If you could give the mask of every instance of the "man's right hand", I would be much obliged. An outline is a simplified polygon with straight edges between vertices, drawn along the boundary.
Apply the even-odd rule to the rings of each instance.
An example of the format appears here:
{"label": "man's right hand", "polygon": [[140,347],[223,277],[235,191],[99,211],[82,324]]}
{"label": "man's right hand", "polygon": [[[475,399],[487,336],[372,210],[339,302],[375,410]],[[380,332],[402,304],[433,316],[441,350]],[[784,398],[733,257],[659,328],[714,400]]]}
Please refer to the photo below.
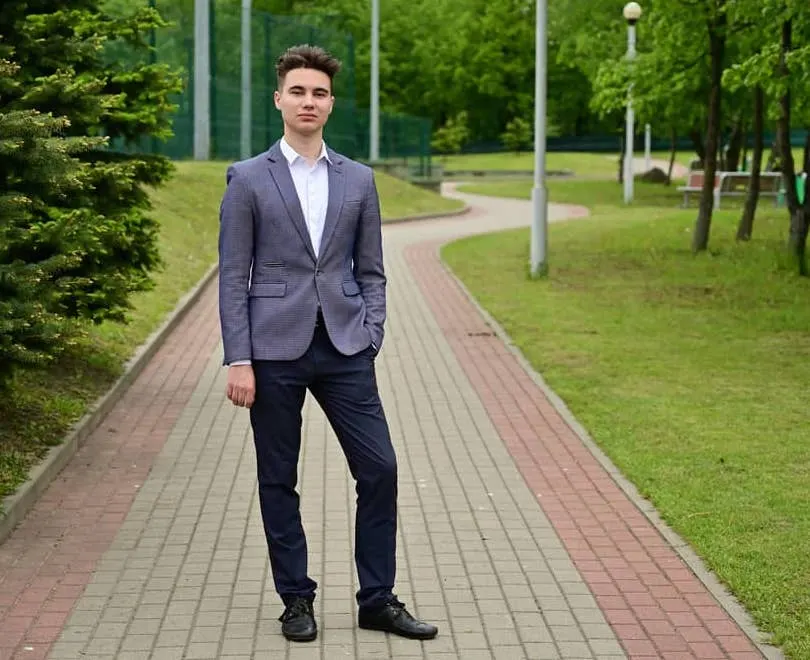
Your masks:
{"label": "man's right hand", "polygon": [[227,397],[234,405],[242,407],[250,408],[253,404],[255,400],[255,378],[252,365],[233,365],[228,368]]}

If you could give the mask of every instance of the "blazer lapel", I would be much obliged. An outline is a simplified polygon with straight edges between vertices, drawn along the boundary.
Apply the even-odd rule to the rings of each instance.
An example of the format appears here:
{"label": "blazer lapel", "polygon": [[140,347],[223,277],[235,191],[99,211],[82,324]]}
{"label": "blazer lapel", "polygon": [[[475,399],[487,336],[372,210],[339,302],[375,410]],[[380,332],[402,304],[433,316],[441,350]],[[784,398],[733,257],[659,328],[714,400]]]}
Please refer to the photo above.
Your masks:
{"label": "blazer lapel", "polygon": [[305,246],[313,261],[317,261],[299,199],[289,170],[289,166],[281,150],[278,142],[268,151],[269,169],[289,215]]}
{"label": "blazer lapel", "polygon": [[326,249],[336,227],[343,205],[345,193],[345,177],[341,166],[342,160],[339,156],[330,150],[329,155],[332,162],[328,166],[328,185],[329,189],[327,210],[324,225],[324,229],[320,249],[320,255],[325,254]]}

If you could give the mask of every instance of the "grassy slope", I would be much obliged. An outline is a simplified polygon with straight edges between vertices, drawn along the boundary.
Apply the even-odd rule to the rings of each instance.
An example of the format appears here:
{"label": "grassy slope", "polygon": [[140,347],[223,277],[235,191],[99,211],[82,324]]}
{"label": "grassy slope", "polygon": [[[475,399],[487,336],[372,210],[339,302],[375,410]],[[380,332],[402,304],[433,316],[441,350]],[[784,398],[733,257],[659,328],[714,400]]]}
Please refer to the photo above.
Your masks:
{"label": "grassy slope", "polygon": [[[694,256],[688,251],[695,210],[677,210],[678,195],[661,200],[661,189],[640,187],[636,208],[626,209],[616,203],[621,194],[616,183],[551,182],[551,199],[592,205],[593,218],[550,227],[550,277],[539,282],[526,279],[528,235],[526,230],[476,237],[446,246],[443,256],[481,302],[500,321],[531,362],[563,398],[621,470],[695,548],[793,658],[810,658],[810,565],[805,554],[810,533],[810,433],[807,388],[810,377],[810,282],[784,267],[783,247],[787,229],[786,212],[762,207],[751,244],[737,245],[733,239],[738,213],[729,210],[715,215],[710,253]],[[645,206],[645,201],[665,204],[667,208]]]}

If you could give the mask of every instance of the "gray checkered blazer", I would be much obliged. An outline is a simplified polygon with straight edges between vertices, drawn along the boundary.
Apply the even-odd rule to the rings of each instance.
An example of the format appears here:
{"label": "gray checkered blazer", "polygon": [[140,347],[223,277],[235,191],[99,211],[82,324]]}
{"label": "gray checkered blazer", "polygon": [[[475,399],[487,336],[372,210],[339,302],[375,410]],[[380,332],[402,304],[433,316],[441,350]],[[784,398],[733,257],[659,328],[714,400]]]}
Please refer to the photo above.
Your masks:
{"label": "gray checkered blazer", "polygon": [[329,150],[328,180],[329,196],[320,254],[316,259],[289,167],[278,142],[265,153],[228,167],[227,186],[220,208],[219,265],[219,305],[225,364],[240,360],[292,360],[304,355],[313,337],[319,304],[331,341],[339,351],[350,356],[373,345],[379,350],[383,341],[386,301],[379,202],[372,169]]}

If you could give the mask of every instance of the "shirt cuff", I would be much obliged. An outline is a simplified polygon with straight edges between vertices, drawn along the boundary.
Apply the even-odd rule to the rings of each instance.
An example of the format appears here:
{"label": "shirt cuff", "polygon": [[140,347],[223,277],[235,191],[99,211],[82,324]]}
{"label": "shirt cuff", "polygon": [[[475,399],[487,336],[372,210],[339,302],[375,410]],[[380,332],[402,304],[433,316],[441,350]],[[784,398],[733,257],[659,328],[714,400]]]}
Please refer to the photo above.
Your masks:
{"label": "shirt cuff", "polygon": [[250,365],[252,364],[251,360],[236,360],[238,361],[231,362],[227,365],[230,367],[231,366],[237,366]]}

